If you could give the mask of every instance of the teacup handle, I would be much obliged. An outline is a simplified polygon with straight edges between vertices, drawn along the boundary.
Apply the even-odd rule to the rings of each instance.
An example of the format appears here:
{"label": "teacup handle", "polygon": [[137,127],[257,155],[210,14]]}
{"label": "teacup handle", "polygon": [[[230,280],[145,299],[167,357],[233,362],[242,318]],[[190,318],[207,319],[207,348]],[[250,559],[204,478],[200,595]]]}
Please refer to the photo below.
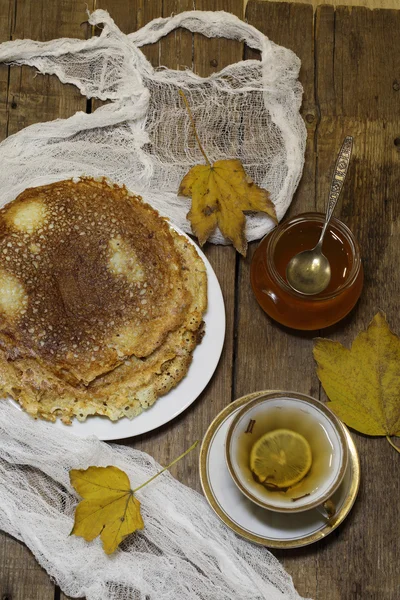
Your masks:
{"label": "teacup handle", "polygon": [[335,504],[331,498],[327,499],[322,505],[316,507],[316,510],[325,518],[329,520],[336,514],[336,506]]}

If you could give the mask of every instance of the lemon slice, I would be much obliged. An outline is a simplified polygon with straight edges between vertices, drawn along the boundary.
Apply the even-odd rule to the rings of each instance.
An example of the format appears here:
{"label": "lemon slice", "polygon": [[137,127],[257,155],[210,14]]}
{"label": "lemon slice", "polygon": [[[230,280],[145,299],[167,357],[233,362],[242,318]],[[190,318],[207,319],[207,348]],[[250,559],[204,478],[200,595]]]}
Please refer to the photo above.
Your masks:
{"label": "lemon slice", "polygon": [[253,445],[250,455],[250,467],[256,479],[265,486],[275,488],[286,489],[291,487],[303,479],[310,469],[312,462],[312,455],[310,446],[306,439],[298,433],[287,429],[276,429],[265,434]]}

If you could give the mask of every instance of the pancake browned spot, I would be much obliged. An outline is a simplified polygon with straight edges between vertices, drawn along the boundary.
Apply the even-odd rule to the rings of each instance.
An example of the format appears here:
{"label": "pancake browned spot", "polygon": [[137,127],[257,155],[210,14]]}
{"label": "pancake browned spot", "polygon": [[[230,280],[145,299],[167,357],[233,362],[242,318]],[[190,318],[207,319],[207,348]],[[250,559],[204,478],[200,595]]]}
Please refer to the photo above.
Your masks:
{"label": "pancake browned spot", "polygon": [[[13,296],[0,296],[0,303],[9,307],[1,312],[0,339],[6,357],[17,354],[21,357],[36,359],[41,365],[72,384],[82,383],[87,384],[133,355],[139,358],[147,357],[161,345],[170,331],[176,330],[183,322],[190,298],[183,284],[182,264],[168,224],[149,206],[123,188],[105,182],[84,178],[76,182],[69,180],[26,190],[14,201],[0,211],[0,274],[10,290],[14,281]],[[15,302],[21,309],[17,320],[9,303]]]}

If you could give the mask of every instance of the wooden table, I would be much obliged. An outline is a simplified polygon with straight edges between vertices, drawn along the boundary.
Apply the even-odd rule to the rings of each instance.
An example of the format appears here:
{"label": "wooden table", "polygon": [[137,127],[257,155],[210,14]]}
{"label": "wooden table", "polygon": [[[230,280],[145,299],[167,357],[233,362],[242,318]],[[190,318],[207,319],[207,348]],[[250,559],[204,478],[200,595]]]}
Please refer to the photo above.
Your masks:
{"label": "wooden table", "polygon": [[[323,332],[325,336],[349,345],[359,330],[365,327],[379,308],[384,310],[393,329],[400,333],[399,287],[400,231],[400,11],[321,6],[314,15],[310,5],[249,1],[245,17],[273,40],[294,50],[302,60],[301,80],[304,87],[303,115],[309,132],[304,175],[290,210],[291,215],[309,210],[323,210],[335,154],[345,134],[355,136],[354,156],[338,213],[360,239],[366,275],[364,292],[357,308],[342,323]],[[226,302],[227,332],[223,355],[215,376],[201,397],[182,415],[158,431],[125,442],[152,454],[160,462],[166,464],[203,435],[210,421],[226,404],[245,393],[266,388],[293,389],[323,398],[312,357],[313,334],[296,333],[271,322],[256,304],[249,286],[249,266],[256,244],[251,244],[247,259],[242,259],[229,247],[208,246],[207,253],[220,281]],[[400,572],[398,566],[400,548],[398,456],[385,440],[354,435],[361,458],[362,482],[359,497],[350,517],[328,538],[313,546],[291,552],[275,552],[294,578],[299,594],[321,600],[398,600],[400,596]],[[76,111],[96,108],[70,86],[63,86],[53,77],[34,76],[31,68],[7,68],[0,65],[0,139],[34,122],[70,116]],[[64,36],[84,38],[89,35],[84,0],[0,0],[0,41],[25,37],[41,40]],[[193,64],[196,72],[204,76],[253,53],[236,42],[209,39],[179,31],[144,51],[152,62],[179,69]],[[64,597],[22,544],[0,533],[0,599],[5,600],[57,600]],[[153,18],[192,9],[224,9],[243,17],[243,0],[99,0],[96,6],[107,9],[125,33],[135,30]],[[176,478],[200,491],[196,453],[172,469]]]}

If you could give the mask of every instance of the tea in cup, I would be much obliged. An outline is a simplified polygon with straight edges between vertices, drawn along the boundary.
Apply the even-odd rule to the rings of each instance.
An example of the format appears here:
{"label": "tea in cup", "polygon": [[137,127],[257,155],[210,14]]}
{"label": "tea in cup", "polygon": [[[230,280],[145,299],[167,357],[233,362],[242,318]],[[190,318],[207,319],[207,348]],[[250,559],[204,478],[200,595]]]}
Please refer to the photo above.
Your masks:
{"label": "tea in cup", "polygon": [[309,396],[293,392],[270,392],[257,397],[244,406],[235,417],[228,431],[226,442],[226,458],[229,471],[234,481],[239,488],[250,500],[267,509],[279,512],[300,512],[321,506],[328,501],[342,482],[348,464],[348,449],[344,425],[325,404]]}

